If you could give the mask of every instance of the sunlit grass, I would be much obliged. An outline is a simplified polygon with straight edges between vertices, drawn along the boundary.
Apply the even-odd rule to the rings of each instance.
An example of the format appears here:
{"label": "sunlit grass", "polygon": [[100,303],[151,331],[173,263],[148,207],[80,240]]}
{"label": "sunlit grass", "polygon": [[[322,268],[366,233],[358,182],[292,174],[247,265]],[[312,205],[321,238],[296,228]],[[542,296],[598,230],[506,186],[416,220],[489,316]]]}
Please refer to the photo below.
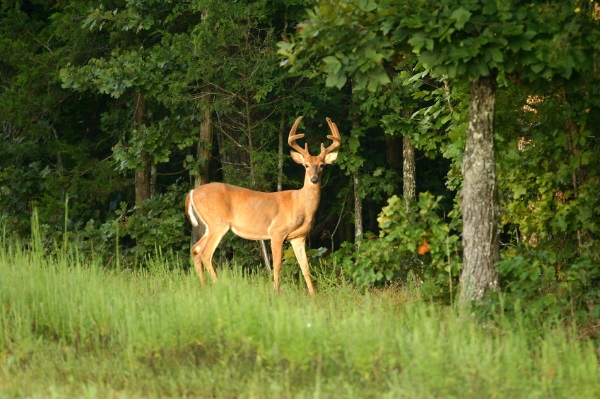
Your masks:
{"label": "sunlit grass", "polygon": [[317,297],[310,299],[300,279],[293,279],[288,269],[281,296],[276,296],[267,275],[246,275],[238,269],[220,271],[220,283],[201,287],[195,275],[184,266],[189,261],[158,255],[139,270],[105,269],[101,259],[84,259],[75,252],[66,250],[55,256],[44,256],[39,249],[24,251],[18,245],[5,245],[0,251],[0,397],[271,397],[478,398],[487,397],[600,398],[597,353],[592,341],[581,341],[562,328],[528,328],[526,321],[504,320],[489,326],[451,308],[423,303],[414,291],[397,287],[365,292],[349,287],[322,283]]}

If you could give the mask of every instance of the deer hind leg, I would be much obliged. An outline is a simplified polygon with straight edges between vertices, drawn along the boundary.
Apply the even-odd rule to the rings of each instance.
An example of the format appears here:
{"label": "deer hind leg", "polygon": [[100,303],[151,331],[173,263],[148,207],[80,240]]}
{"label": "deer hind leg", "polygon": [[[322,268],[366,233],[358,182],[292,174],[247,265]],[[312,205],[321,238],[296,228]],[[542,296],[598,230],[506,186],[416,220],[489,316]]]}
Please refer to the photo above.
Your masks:
{"label": "deer hind leg", "polygon": [[197,243],[192,246],[192,256],[194,264],[195,270],[199,278],[202,285],[205,286],[205,281],[203,273],[202,262],[200,254],[201,254],[202,249],[205,245],[207,237],[206,233]]}
{"label": "deer hind leg", "polygon": [[186,206],[186,214],[191,223],[195,227],[203,225],[203,236],[191,247],[192,258],[194,263],[194,267],[202,285],[205,286],[205,281],[203,273],[201,254],[203,249],[205,246],[209,233],[208,227],[202,218],[198,213],[194,205],[193,194],[195,190],[191,190],[186,198],[185,208]]}
{"label": "deer hind leg", "polygon": [[313,296],[315,295],[315,291],[312,282],[309,272],[309,266],[305,250],[305,237],[301,237],[290,240],[296,257],[300,266],[310,295]]}
{"label": "deer hind leg", "polygon": [[212,258],[215,250],[223,237],[229,229],[229,227],[225,225],[220,226],[211,226],[212,228],[194,247],[195,257],[197,256],[202,262],[206,268],[214,282],[217,282],[218,280],[215,270],[212,264]]}

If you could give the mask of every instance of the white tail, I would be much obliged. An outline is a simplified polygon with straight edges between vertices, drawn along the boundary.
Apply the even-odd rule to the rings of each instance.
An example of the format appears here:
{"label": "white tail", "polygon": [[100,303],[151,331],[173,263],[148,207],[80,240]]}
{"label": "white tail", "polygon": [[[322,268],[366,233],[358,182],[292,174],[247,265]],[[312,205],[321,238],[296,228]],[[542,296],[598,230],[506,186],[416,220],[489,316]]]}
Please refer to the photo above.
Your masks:
{"label": "white tail", "polygon": [[[196,217],[196,213],[193,201],[189,201],[187,207],[187,215],[190,222],[195,227],[199,225],[199,223]],[[195,190],[191,190],[188,194],[188,197],[193,197],[193,191]]]}

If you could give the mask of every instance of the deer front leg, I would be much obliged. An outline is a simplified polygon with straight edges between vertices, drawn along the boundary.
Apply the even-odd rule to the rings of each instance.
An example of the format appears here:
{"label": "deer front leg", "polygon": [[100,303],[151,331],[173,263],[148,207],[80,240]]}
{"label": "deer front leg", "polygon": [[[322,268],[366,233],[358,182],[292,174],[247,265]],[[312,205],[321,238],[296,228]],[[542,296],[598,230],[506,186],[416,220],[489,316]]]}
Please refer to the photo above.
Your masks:
{"label": "deer front leg", "polygon": [[274,287],[275,291],[278,295],[280,292],[279,281],[280,273],[282,262],[282,253],[283,239],[275,238],[271,240],[271,248],[273,261],[273,265]]}
{"label": "deer front leg", "polygon": [[309,266],[305,250],[305,237],[299,237],[294,239],[290,240],[296,257],[301,268],[310,295],[314,297],[315,293],[311,278],[309,272]]}

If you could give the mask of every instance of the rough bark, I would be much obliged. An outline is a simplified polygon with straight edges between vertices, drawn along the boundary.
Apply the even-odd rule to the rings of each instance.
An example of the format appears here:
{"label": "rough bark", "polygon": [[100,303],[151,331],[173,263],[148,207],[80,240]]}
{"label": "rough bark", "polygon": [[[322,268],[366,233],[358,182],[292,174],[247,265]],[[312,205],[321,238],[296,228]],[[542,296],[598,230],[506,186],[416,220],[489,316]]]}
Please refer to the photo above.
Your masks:
{"label": "rough bark", "polygon": [[498,274],[494,266],[499,259],[499,245],[498,234],[499,212],[495,168],[493,127],[496,89],[495,77],[482,77],[471,83],[471,95],[466,145],[462,169],[464,184],[462,195],[463,235],[464,266],[461,277],[461,301],[463,305],[479,302],[487,291],[498,289]]}
{"label": "rough bark", "polygon": [[208,109],[204,111],[203,119],[200,126],[199,141],[197,147],[197,153],[196,151],[197,158],[203,160],[199,170],[195,174],[195,187],[197,187],[209,183],[209,166],[211,159],[211,150],[213,138],[213,133],[212,112]]}
{"label": "rough bark", "polygon": [[[141,155],[139,162],[140,165],[135,169],[135,202],[137,206],[141,205],[144,201],[150,197],[151,189],[151,170],[150,155],[144,151]],[[135,108],[134,113],[134,119],[135,129],[139,132],[141,132],[145,124],[146,112],[146,101],[142,92],[135,93],[134,104]]]}
{"label": "rough bark", "polygon": [[284,142],[285,118],[283,114],[282,114],[280,122],[279,130],[278,147],[278,163],[277,186],[277,190],[278,192],[282,191],[283,187],[283,176],[284,154]]}
{"label": "rough bark", "polygon": [[[360,195],[360,182],[359,175],[360,171],[358,170],[353,173],[352,177],[353,181],[354,211],[354,237],[355,245],[358,247],[360,244],[363,232],[362,202],[362,198]],[[352,124],[353,126],[353,130],[360,129],[360,121],[357,116],[353,120]]]}
{"label": "rough bark", "polygon": [[416,201],[416,186],[415,149],[409,137],[404,135],[403,140],[403,197],[405,201],[405,204],[407,211],[410,203]]}
{"label": "rough bark", "polygon": [[359,183],[358,173],[353,174],[354,194],[354,234],[355,244],[359,245],[362,237],[363,231],[362,205],[362,199],[359,193]]}
{"label": "rough bark", "polygon": [[150,198],[154,198],[156,194],[157,174],[157,169],[155,164],[151,162],[150,171],[150,192],[149,194]]}

